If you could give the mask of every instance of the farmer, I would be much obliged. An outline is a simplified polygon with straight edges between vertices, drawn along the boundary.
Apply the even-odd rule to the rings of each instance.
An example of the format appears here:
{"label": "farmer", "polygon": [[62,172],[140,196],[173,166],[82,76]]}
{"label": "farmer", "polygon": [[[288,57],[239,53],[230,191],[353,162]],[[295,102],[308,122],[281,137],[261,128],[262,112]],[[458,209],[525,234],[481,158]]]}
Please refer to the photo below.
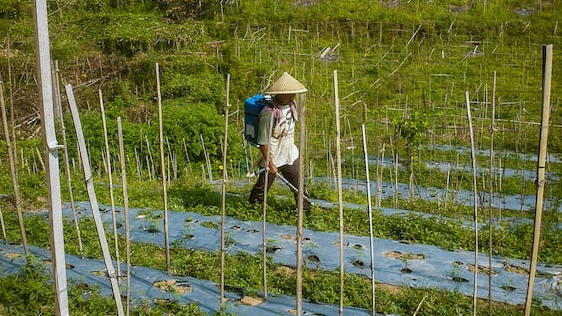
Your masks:
{"label": "farmer", "polygon": [[[286,180],[296,188],[298,188],[298,181],[300,172],[299,167],[299,151],[294,142],[295,123],[297,119],[296,104],[294,100],[297,93],[303,93],[307,91],[305,86],[286,72],[285,72],[277,79],[266,93],[273,96],[271,100],[272,109],[264,108],[260,115],[257,142],[260,146],[260,155],[257,161],[261,168],[265,168],[267,170],[260,173],[257,181],[250,193],[249,200],[250,203],[263,203],[264,195],[269,190],[279,172],[283,175]],[[310,202],[305,198],[303,202],[303,209],[307,211],[310,210]],[[293,192],[295,200],[298,204],[298,192]],[[266,168],[266,158],[269,153],[269,163],[268,168]],[[267,190],[265,189],[266,175],[268,175],[267,184]],[[306,190],[304,191],[305,197],[307,196]]]}

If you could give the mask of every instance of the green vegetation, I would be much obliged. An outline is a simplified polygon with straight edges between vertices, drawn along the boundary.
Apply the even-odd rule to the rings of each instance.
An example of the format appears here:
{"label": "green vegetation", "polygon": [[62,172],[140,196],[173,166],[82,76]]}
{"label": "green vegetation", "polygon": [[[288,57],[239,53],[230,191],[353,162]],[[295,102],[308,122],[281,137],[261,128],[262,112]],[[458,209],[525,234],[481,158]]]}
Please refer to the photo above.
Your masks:
{"label": "green vegetation", "polygon": [[[77,1],[48,1],[52,59],[58,60],[62,82],[74,86],[93,171],[99,202],[109,204],[98,90],[103,91],[115,181],[118,185],[116,118],[122,116],[131,207],[161,209],[155,64],[159,63],[163,106],[166,166],[169,179],[169,209],[219,215],[220,197],[208,182],[206,151],[214,180],[220,176],[220,169],[226,167],[231,181],[227,191],[243,195],[227,199],[227,215],[247,220],[261,220],[261,209],[249,205],[244,199],[250,187],[242,180],[258,151],[243,144],[243,99],[265,89],[281,71],[288,71],[307,85],[306,110],[307,143],[304,151],[307,177],[332,176],[334,141],[333,71],[337,69],[342,118],[343,174],[359,181],[365,177],[359,128],[365,122],[370,155],[398,156],[410,169],[398,169],[398,182],[417,186],[472,190],[471,172],[452,169],[450,174],[424,166],[426,162],[444,162],[456,166],[470,165],[470,152],[438,151],[433,145],[468,146],[465,91],[469,91],[477,148],[488,150],[493,72],[497,72],[496,99],[495,167],[534,171],[537,163],[504,154],[508,151],[536,156],[541,108],[542,44],[552,43],[556,52],[562,43],[558,32],[560,8],[552,1],[511,0],[507,1],[436,0],[432,1],[284,1],[272,0],[226,1],[167,0]],[[15,119],[20,183],[25,211],[45,208],[45,179],[40,156],[41,142],[36,89],[31,2],[0,0],[0,33],[8,35],[0,41],[0,76],[3,81],[7,105]],[[472,231],[461,226],[462,220],[471,221],[473,209],[454,202],[452,194],[449,201],[432,202],[404,197],[383,199],[381,205],[436,215],[432,220],[415,214],[405,218],[374,213],[375,236],[448,248],[474,250]],[[37,266],[24,269],[20,275],[0,280],[0,315],[8,307],[13,314],[52,314],[51,293],[45,276]],[[561,162],[548,162],[547,171],[558,172],[558,179],[547,183],[545,197],[553,202],[546,204],[539,261],[560,265],[559,202],[562,195]],[[494,254],[514,258],[529,258],[533,225],[521,224],[512,227],[502,226],[493,230]],[[218,254],[176,248],[173,263],[176,273],[217,281]],[[427,292],[404,288],[387,289],[380,286],[377,304],[383,313],[411,314]],[[228,256],[229,284],[257,291],[260,285],[259,259],[252,254]],[[430,290],[420,315],[470,314],[470,300],[455,293]],[[304,277],[305,297],[314,301],[337,303],[337,276],[334,272],[307,270]],[[562,153],[562,118],[559,107],[562,54],[554,53],[549,153]],[[75,200],[87,200],[71,121],[63,95],[64,114]],[[535,181],[520,176],[493,178],[493,193],[504,195],[533,195]],[[72,288],[72,305],[77,314],[112,314],[111,300],[94,295],[84,301],[80,289]],[[267,218],[271,223],[296,225],[294,201],[271,197]],[[346,304],[368,308],[368,279],[346,274]],[[337,212],[315,207],[305,219],[305,227],[322,231],[338,231]],[[134,244],[134,263],[163,270],[162,250],[150,245]],[[49,236],[44,216],[26,216],[29,242],[45,248]],[[346,234],[368,235],[365,210],[345,210]],[[227,167],[221,165],[226,75],[231,76]],[[198,314],[196,306],[146,306],[134,311],[136,315]],[[276,292],[294,295],[294,275],[280,275],[272,263],[269,284]],[[12,188],[3,136],[0,151],[0,183],[0,194],[11,194]],[[20,240],[13,209],[13,196],[0,200],[6,216],[9,240]],[[329,183],[309,182],[311,197],[337,202],[337,195]],[[81,223],[87,256],[99,257],[91,221]],[[367,206],[366,195],[350,189],[344,191],[344,201]],[[495,209],[493,215],[529,219],[533,213]],[[517,307],[496,304],[494,314],[512,315],[520,312]],[[394,182],[394,168],[380,168],[383,182]],[[478,186],[483,193],[489,190],[488,173],[479,174]],[[480,251],[487,252],[488,227],[481,229]],[[488,169],[489,156],[478,155],[478,167]],[[488,223],[487,205],[481,205],[479,222]],[[77,255],[79,246],[69,241],[66,250]],[[273,194],[289,195],[287,189],[275,185]],[[69,200],[67,184],[61,180],[63,199]],[[536,306],[534,315],[556,314]],[[146,229],[160,229],[154,226],[148,210]],[[67,240],[72,240],[73,229],[66,223]],[[122,204],[121,191],[116,189],[116,204]],[[376,181],[376,166],[372,165],[370,179]]]}

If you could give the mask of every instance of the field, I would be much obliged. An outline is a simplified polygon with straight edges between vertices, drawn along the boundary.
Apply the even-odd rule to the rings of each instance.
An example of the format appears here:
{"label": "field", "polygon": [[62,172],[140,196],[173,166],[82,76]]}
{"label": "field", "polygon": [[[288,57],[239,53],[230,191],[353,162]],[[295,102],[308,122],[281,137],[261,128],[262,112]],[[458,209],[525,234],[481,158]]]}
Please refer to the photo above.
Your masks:
{"label": "field", "polygon": [[[321,1],[197,1],[193,0],[91,1],[48,1],[50,46],[62,116],[55,118],[58,142],[67,146],[59,152],[64,224],[64,245],[68,258],[71,314],[114,315],[116,309],[107,277],[92,278],[91,266],[102,272],[104,256],[92,212],[90,185],[94,190],[112,260],[124,276],[127,258],[133,266],[133,281],[119,278],[123,301],[131,299],[131,313],[137,315],[252,314],[294,314],[301,292],[307,312],[318,315],[337,314],[339,303],[349,315],[368,315],[373,307],[370,241],[374,249],[375,309],[379,314],[418,315],[522,315],[532,250],[540,129],[543,101],[543,51],[546,44],[553,44],[549,133],[533,315],[557,315],[561,308],[562,121],[560,109],[561,71],[560,5],[554,1]],[[6,113],[0,146],[0,204],[3,216],[2,274],[0,296],[0,314],[17,315],[55,314],[49,267],[49,230],[41,106],[38,95],[31,4],[13,0],[0,0],[0,69]],[[247,203],[258,150],[243,141],[245,98],[265,90],[285,70],[309,88],[299,99],[303,137],[304,177],[314,206],[303,218],[302,271],[296,265],[298,212],[289,189],[277,180],[265,208]],[[68,88],[72,89],[83,130],[88,166],[84,163]],[[19,225],[24,226],[31,254],[25,257]],[[161,96],[163,137],[159,136],[159,96]],[[122,128],[123,158],[120,154],[118,125]],[[228,301],[221,303],[219,291],[224,287]],[[10,166],[17,159],[17,176]],[[338,260],[343,248],[344,267]],[[252,307],[252,300],[264,301]]]}

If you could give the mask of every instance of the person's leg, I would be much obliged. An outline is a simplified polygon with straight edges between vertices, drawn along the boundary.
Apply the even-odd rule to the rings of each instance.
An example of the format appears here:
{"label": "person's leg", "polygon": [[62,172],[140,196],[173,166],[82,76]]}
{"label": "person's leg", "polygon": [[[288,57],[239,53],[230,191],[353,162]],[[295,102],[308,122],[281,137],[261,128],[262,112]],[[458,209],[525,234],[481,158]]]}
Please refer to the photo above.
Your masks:
{"label": "person's leg", "polygon": [[[299,180],[300,169],[299,171],[299,158],[291,165],[286,165],[279,168],[278,169],[288,182],[292,184],[297,190],[299,186],[298,182]],[[303,202],[303,210],[310,210],[311,204],[305,199]],[[293,191],[295,202],[298,206],[298,193]],[[304,196],[308,198],[308,192],[307,194],[306,186],[304,186]]]}
{"label": "person's leg", "polygon": [[267,192],[270,189],[275,179],[275,176],[266,171],[262,171],[264,172],[260,173],[257,181],[252,189],[250,193],[249,199],[248,199],[250,203],[263,203],[264,195],[266,191],[265,188],[265,184],[266,174],[269,175],[268,178],[268,185]]}

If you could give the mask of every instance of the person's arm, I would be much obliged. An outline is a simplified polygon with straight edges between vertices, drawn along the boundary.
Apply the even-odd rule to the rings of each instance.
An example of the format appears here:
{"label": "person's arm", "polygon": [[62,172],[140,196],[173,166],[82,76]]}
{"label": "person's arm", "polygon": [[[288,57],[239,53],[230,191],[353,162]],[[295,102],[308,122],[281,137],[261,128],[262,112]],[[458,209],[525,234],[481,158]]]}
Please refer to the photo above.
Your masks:
{"label": "person's arm", "polygon": [[[269,173],[273,174],[277,174],[277,166],[276,168],[270,153],[269,160],[269,166],[268,164],[269,169]],[[261,145],[260,148],[261,154],[262,152],[263,159],[267,159],[266,158],[268,154],[268,145]]]}

